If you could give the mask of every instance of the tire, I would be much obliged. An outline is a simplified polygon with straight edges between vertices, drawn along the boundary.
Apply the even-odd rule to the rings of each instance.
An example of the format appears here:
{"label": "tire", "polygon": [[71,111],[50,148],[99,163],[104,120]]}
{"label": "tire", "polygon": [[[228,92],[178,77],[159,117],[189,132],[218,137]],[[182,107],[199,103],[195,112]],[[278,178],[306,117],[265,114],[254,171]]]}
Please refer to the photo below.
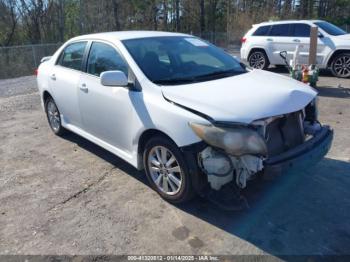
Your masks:
{"label": "tire", "polygon": [[260,50],[255,50],[257,51],[252,51],[248,58],[248,62],[249,66],[256,69],[260,69],[264,70],[268,68],[270,64],[269,60],[265,52]]}
{"label": "tire", "polygon": [[340,53],[333,58],[331,64],[331,71],[333,75],[333,76],[341,78],[349,78],[350,76],[350,53]]}
{"label": "tire", "polygon": [[50,97],[46,99],[45,104],[45,110],[48,122],[51,129],[54,133],[55,135],[62,136],[66,131],[63,126],[62,127],[60,113],[52,97]]}
{"label": "tire", "polygon": [[143,162],[146,175],[151,186],[160,196],[169,202],[175,204],[184,203],[191,199],[194,195],[191,179],[184,157],[179,149],[169,138],[158,136],[150,139],[146,144],[143,155]]}

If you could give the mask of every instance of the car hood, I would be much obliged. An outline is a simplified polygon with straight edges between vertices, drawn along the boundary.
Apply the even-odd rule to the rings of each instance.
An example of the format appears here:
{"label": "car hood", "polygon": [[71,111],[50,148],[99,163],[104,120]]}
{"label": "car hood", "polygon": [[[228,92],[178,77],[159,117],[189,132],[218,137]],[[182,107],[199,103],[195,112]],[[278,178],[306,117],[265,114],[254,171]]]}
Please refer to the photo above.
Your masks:
{"label": "car hood", "polygon": [[339,39],[346,40],[350,40],[350,34],[344,34],[346,35],[343,35],[335,36]]}
{"label": "car hood", "polygon": [[288,77],[260,70],[254,70],[247,73],[235,76],[203,82],[183,85],[171,86],[162,86],[163,97],[168,100],[193,111],[197,111],[199,114],[208,116],[216,121],[224,121],[245,123],[248,124],[255,120],[261,119],[297,111],[303,108],[314,99],[317,93],[314,89],[302,83]]}

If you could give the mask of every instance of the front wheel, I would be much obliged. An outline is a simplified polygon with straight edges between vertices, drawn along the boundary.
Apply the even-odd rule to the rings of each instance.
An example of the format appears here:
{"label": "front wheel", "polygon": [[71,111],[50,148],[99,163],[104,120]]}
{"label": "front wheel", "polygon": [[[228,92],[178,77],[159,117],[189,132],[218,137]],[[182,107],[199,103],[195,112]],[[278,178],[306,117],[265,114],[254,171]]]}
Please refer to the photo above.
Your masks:
{"label": "front wheel", "polygon": [[341,78],[349,78],[350,76],[350,53],[343,53],[338,55],[332,60],[331,65],[331,71],[334,76]]}
{"label": "front wheel", "polygon": [[263,70],[267,69],[269,65],[269,61],[267,56],[264,51],[263,51],[257,50],[259,51],[254,51],[249,55],[248,60],[249,66],[256,69],[263,69]]}
{"label": "front wheel", "polygon": [[184,157],[179,149],[171,140],[161,136],[150,139],[146,145],[144,150],[143,161],[147,177],[153,189],[158,192],[159,195],[171,203],[180,203],[185,202],[193,196],[193,191],[190,177]]}

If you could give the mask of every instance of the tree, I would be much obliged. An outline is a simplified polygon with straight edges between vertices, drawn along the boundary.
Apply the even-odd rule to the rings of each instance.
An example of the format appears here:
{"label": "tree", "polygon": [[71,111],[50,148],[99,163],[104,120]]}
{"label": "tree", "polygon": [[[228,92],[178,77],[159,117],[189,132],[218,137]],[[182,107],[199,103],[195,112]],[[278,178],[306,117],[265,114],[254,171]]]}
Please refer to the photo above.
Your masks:
{"label": "tree", "polygon": [[3,46],[9,46],[11,43],[14,37],[17,24],[18,21],[16,1],[14,0],[1,0],[0,3],[0,45]]}
{"label": "tree", "polygon": [[62,42],[76,35],[97,32],[118,30],[155,30],[178,31],[200,35],[205,38],[212,35],[211,40],[215,40],[217,33],[228,35],[230,42],[237,42],[245,32],[251,28],[252,24],[270,20],[289,19],[306,19],[317,18],[327,20],[339,25],[350,24],[350,0],[127,0],[91,0],[87,1],[79,0],[0,0],[0,45],[4,46],[14,44],[56,42]]}

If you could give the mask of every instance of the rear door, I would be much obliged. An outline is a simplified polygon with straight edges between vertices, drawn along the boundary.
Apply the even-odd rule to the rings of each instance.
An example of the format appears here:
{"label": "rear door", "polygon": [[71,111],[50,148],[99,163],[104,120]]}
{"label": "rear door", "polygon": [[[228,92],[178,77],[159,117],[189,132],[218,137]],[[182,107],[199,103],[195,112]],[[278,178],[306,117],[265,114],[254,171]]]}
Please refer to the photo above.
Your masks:
{"label": "rear door", "polygon": [[268,35],[265,40],[269,43],[268,45],[269,51],[267,51],[271,54],[270,63],[273,64],[284,64],[283,60],[280,56],[280,52],[283,51],[287,51],[288,55],[288,62],[291,58],[296,46],[296,42],[293,39],[290,32],[291,24],[273,24]]}
{"label": "rear door", "polygon": [[82,72],[82,68],[84,53],[86,49],[87,43],[86,41],[82,41],[69,44],[65,47],[52,69],[50,73],[50,85],[56,103],[65,123],[80,127],[81,127],[81,118],[79,110],[77,94],[78,96],[78,86]]}

